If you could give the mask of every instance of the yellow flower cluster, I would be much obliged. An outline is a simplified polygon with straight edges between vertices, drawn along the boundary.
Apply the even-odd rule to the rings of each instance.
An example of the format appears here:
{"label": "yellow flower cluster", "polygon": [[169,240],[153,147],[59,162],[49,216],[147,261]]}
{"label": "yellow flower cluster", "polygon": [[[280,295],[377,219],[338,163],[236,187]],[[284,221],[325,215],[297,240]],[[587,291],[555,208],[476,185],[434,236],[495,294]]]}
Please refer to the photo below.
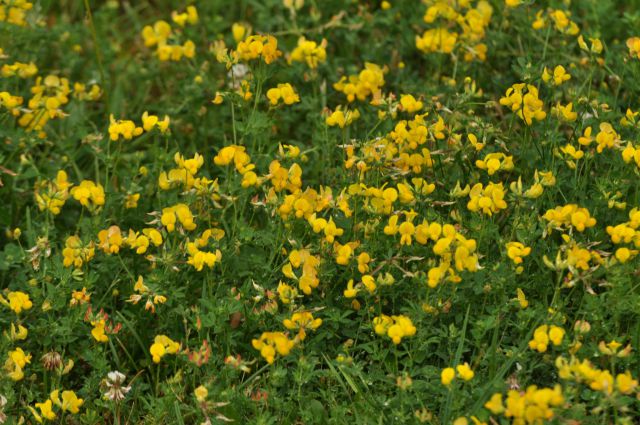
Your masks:
{"label": "yellow flower cluster", "polygon": [[400,99],[400,105],[403,111],[409,113],[409,114],[414,113],[420,111],[423,107],[423,102],[415,99],[414,95],[408,94],[403,94]]}
{"label": "yellow flower cluster", "polygon": [[523,196],[530,199],[535,199],[541,196],[544,192],[544,187],[554,186],[556,182],[555,177],[552,172],[539,172],[537,169],[534,174],[534,179],[535,183],[528,189],[524,191],[521,177],[519,177],[517,181],[512,182],[509,187],[512,192],[518,196]]}
{"label": "yellow flower cluster", "polygon": [[457,376],[465,381],[471,381],[475,375],[469,364],[465,362],[466,363],[457,365],[455,369],[451,367],[444,368],[441,372],[441,383],[446,386],[450,386],[457,374]]}
{"label": "yellow flower cluster", "polygon": [[467,204],[467,208],[471,211],[476,212],[480,211],[485,214],[490,216],[508,207],[504,199],[506,192],[502,183],[489,183],[484,187],[482,183],[478,183],[473,186],[469,192],[469,196],[470,200]]}
{"label": "yellow flower cluster", "polygon": [[543,109],[544,103],[539,97],[538,89],[533,85],[522,83],[515,84],[506,91],[505,96],[500,99],[500,104],[508,107],[520,117],[528,125],[532,125],[534,119],[539,121],[546,117],[546,113]]}
{"label": "yellow flower cluster", "polygon": [[363,101],[370,96],[372,97],[372,102],[376,102],[381,96],[381,88],[385,85],[384,76],[384,70],[378,65],[367,62],[364,69],[360,71],[357,75],[344,76],[336,83],[332,86],[338,91],[344,93],[349,103],[353,102],[357,99]]}
{"label": "yellow flower cluster", "polygon": [[[9,111],[11,115],[17,118],[17,124],[29,132],[36,131],[39,138],[45,138],[44,126],[52,119],[64,119],[67,115],[61,108],[68,103],[71,92],[69,79],[56,75],[37,76],[30,90],[32,96],[27,102],[26,107],[22,107],[25,99],[21,96],[12,95],[9,91],[0,91],[0,105]],[[38,74],[38,66],[32,62],[27,63],[15,62],[11,64],[5,64],[0,67],[0,75],[4,77],[16,76],[25,79],[30,79]],[[98,99],[102,92],[98,85],[94,83],[90,93],[83,93],[85,85],[81,83],[74,83],[74,98],[83,101],[93,101]],[[16,20],[21,21],[25,16],[19,16],[22,10],[20,5],[28,5],[32,4],[21,0],[0,0],[0,21],[4,20],[2,14],[6,9],[5,1],[9,1],[9,10],[17,15],[9,17],[9,21]],[[0,59],[4,58],[0,48]]]}
{"label": "yellow flower cluster", "polygon": [[84,244],[80,238],[74,235],[67,238],[65,243],[65,247],[62,252],[63,258],[63,263],[64,267],[69,267],[73,266],[76,268],[80,268],[94,257],[95,253],[95,245],[92,240],[88,244]]}
{"label": "yellow flower cluster", "polygon": [[186,159],[177,151],[173,158],[178,168],[171,169],[169,172],[161,172],[158,179],[158,185],[160,189],[167,190],[182,185],[184,190],[188,190],[200,183],[195,177],[195,176],[204,163],[204,157],[198,153],[194,154],[194,157]]}
{"label": "yellow flower cluster", "polygon": [[274,363],[276,353],[281,356],[285,356],[289,354],[296,343],[287,337],[287,335],[281,332],[263,332],[259,339],[252,339],[252,345],[255,349],[260,351],[261,356],[270,364]]}
{"label": "yellow flower cluster", "polygon": [[23,311],[31,309],[32,303],[28,294],[20,291],[9,291],[6,295],[7,299],[0,293],[0,303],[8,307],[12,310],[17,314],[23,313]]}
{"label": "yellow flower cluster", "polygon": [[154,343],[150,347],[149,351],[152,356],[153,363],[159,363],[164,356],[168,354],[177,354],[181,347],[181,344],[172,340],[166,335],[157,335],[154,339]]}
{"label": "yellow flower cluster", "polygon": [[559,206],[554,209],[550,209],[544,214],[543,218],[549,222],[548,227],[557,229],[568,228],[575,228],[578,232],[582,232],[587,228],[593,227],[596,223],[596,219],[592,217],[587,209],[574,204],[568,204],[563,206]]}
{"label": "yellow flower cluster", "polygon": [[541,353],[546,352],[550,341],[555,346],[561,345],[566,331],[561,327],[553,325],[541,325],[534,330],[533,337],[528,344],[530,349],[536,350]]}
{"label": "yellow flower cluster", "polygon": [[449,224],[442,226],[437,223],[429,223],[425,221],[415,229],[421,235],[415,239],[419,242],[423,237],[425,241],[428,239],[435,241],[433,249],[434,254],[441,258],[439,265],[428,270],[427,275],[428,280],[427,283],[430,288],[434,288],[445,280],[455,283],[461,282],[461,277],[455,273],[465,271],[474,272],[479,269],[478,257],[475,252],[477,247],[475,239],[468,239],[455,229],[455,227]]}
{"label": "yellow flower cluster", "polygon": [[86,85],[82,83],[76,82],[74,85],[73,97],[82,101],[94,101],[99,100],[102,96],[103,92],[99,85],[95,84],[92,84],[88,92],[86,88]]}
{"label": "yellow flower cluster", "polygon": [[75,186],[71,189],[70,194],[75,199],[82,205],[93,210],[98,207],[103,206],[105,202],[105,195],[103,186],[90,180],[83,180],[79,185]]}
{"label": "yellow flower cluster", "polygon": [[74,185],[68,181],[67,173],[63,170],[59,170],[56,176],[56,179],[52,181],[46,180],[35,184],[34,196],[37,204],[40,211],[49,211],[54,215],[60,214],[60,209],[62,208],[69,197],[69,188]]}
{"label": "yellow flower cluster", "polygon": [[7,23],[19,26],[27,26],[27,12],[33,8],[33,3],[26,0],[0,0],[0,22],[7,22]]}
{"label": "yellow flower cluster", "polygon": [[633,58],[640,59],[640,37],[632,37],[626,40],[626,44],[629,50],[629,55]]}
{"label": "yellow flower cluster", "polygon": [[474,7],[471,1],[455,2],[444,0],[436,0],[428,2],[429,5],[422,20],[429,25],[436,25],[436,27],[427,29],[421,36],[416,36],[415,40],[416,48],[425,53],[453,53],[456,48],[462,52],[464,60],[468,62],[475,60],[484,61],[488,50],[487,46],[483,41],[486,34],[486,29],[491,21],[493,9],[488,1],[483,0],[477,1]]}
{"label": "yellow flower cluster", "polygon": [[523,257],[528,256],[531,252],[531,248],[526,246],[519,242],[515,241],[516,242],[509,242],[506,244],[507,254],[510,259],[516,264],[521,264],[523,261]]}
{"label": "yellow flower cluster", "polygon": [[270,35],[250,35],[244,40],[238,43],[236,50],[232,54],[235,62],[240,60],[245,61],[261,58],[266,64],[270,64],[276,60],[283,54],[278,48],[278,43],[276,38]]}
{"label": "yellow flower cluster", "polygon": [[503,401],[503,395],[499,393],[494,394],[484,406],[487,409],[494,415],[502,415],[506,418],[511,420],[513,425],[530,425],[541,424],[554,418],[554,412],[553,408],[562,406],[565,400],[563,394],[561,385],[557,385],[553,388],[539,388],[533,385],[528,387],[524,393],[517,390],[512,390],[508,391],[506,400]]}
{"label": "yellow flower cluster", "polygon": [[597,368],[588,360],[580,360],[572,356],[569,360],[561,356],[556,359],[556,365],[560,379],[578,382],[583,382],[595,391],[600,391],[610,396],[615,390],[621,394],[630,394],[638,390],[638,380],[634,379],[628,370],[624,373],[620,373],[614,377],[610,371]]}
{"label": "yellow flower cluster", "polygon": [[488,175],[494,175],[497,171],[502,170],[508,171],[512,170],[514,166],[513,161],[513,156],[508,156],[503,153],[491,153],[487,154],[483,160],[477,160],[475,164],[479,169],[487,171]]}
{"label": "yellow flower cluster", "polygon": [[54,405],[61,409],[62,412],[68,412],[72,414],[77,414],[80,412],[80,408],[84,403],[84,399],[78,398],[74,391],[65,390],[65,391],[54,390],[50,394],[49,398],[45,402],[39,403],[35,403],[35,408],[39,410],[39,414],[33,407],[29,406],[28,407],[37,423],[42,423],[45,421],[51,421],[56,420],[57,416],[53,408]]}
{"label": "yellow flower cluster", "polygon": [[300,102],[300,98],[292,86],[288,82],[283,84],[278,84],[278,86],[274,88],[267,90],[266,96],[269,100],[270,104],[276,106],[281,99],[284,104],[289,105]]}
{"label": "yellow flower cluster", "polygon": [[98,248],[102,249],[104,253],[109,254],[118,253],[123,245],[127,245],[131,249],[135,250],[137,254],[144,254],[150,245],[159,246],[163,243],[163,238],[161,233],[157,230],[153,228],[143,228],[142,234],[130,228],[127,236],[123,236],[120,228],[114,225],[105,230],[101,230],[98,234]]}
{"label": "yellow flower cluster", "polygon": [[31,363],[31,354],[25,353],[19,346],[14,350],[8,351],[7,359],[5,361],[4,365],[4,369],[8,377],[14,381],[21,381],[24,377],[24,369],[26,365]]}
{"label": "yellow flower cluster", "polygon": [[177,223],[180,223],[183,229],[187,231],[194,230],[197,226],[194,221],[194,217],[188,205],[181,203],[179,203],[171,207],[163,208],[161,218],[161,222],[166,228],[169,233],[174,231]]}
{"label": "yellow flower cluster", "polygon": [[528,256],[531,252],[531,247],[526,246],[520,242],[516,241],[506,243],[507,256],[512,260],[515,265],[517,265],[516,269],[516,273],[520,274],[524,270],[522,266],[520,266],[523,262],[523,257]]}
{"label": "yellow flower cluster", "polygon": [[388,316],[383,314],[373,319],[373,327],[376,334],[389,337],[396,346],[401,342],[402,338],[414,336],[416,332],[416,328],[409,317],[402,315],[398,315]]}
{"label": "yellow flower cluster", "polygon": [[60,107],[68,103],[71,91],[68,79],[59,77],[55,75],[49,75],[44,78],[37,77],[35,84],[31,89],[33,95],[28,103],[28,110],[22,114],[18,121],[19,125],[29,130],[42,131],[43,127],[50,119],[59,118],[63,118],[66,116]]}
{"label": "yellow flower cluster", "polygon": [[320,63],[326,62],[326,50],[327,42],[324,38],[320,44],[314,41],[308,40],[303,36],[298,39],[297,45],[290,54],[289,59],[290,62],[305,62],[309,68],[316,69]]}
{"label": "yellow flower cluster", "polygon": [[617,245],[622,243],[627,244],[633,243],[633,244],[636,249],[630,249],[627,247],[620,247],[616,249],[615,255],[616,259],[622,263],[626,262],[631,258],[638,254],[638,248],[640,248],[640,225],[640,210],[634,207],[629,213],[629,221],[613,226],[606,226],[606,232],[610,237],[613,244]]}
{"label": "yellow flower cluster", "polygon": [[[307,295],[311,294],[312,290],[318,286],[320,282],[318,275],[318,269],[320,262],[320,258],[311,254],[310,250],[304,249],[294,249],[289,254],[288,259],[288,263],[283,266],[282,269],[283,274],[288,278],[296,280],[301,291]],[[301,269],[301,273],[300,276],[296,275],[294,269]]]}
{"label": "yellow flower cluster", "polygon": [[[194,58],[196,47],[192,40],[187,40],[182,44],[173,44],[179,35],[179,31],[174,32],[170,24],[163,20],[159,20],[152,26],[146,25],[142,31],[142,36],[146,47],[156,47],[155,53],[160,61],[179,61],[184,57],[190,59]],[[195,6],[189,6],[184,14],[173,13],[173,20],[178,26],[183,27],[187,24],[196,25],[199,19]]]}
{"label": "yellow flower cluster", "polygon": [[[430,150],[424,146],[427,142],[445,139],[445,124],[441,117],[429,128],[424,115],[415,115],[411,121],[402,120],[397,123],[392,131],[388,133],[386,137],[369,141],[359,146],[358,152],[353,145],[345,145],[347,157],[345,164],[347,170],[355,165],[363,178],[366,172],[373,170],[385,170],[392,169],[404,174],[410,172],[420,174],[425,167],[429,168],[433,166]],[[421,185],[419,192],[427,192],[426,187]],[[364,191],[365,195],[370,196],[376,192]]]}
{"label": "yellow flower cluster", "polygon": [[0,67],[0,74],[4,77],[8,77],[17,76],[20,78],[29,78],[34,76],[38,74],[38,69],[34,62],[29,63],[15,62],[12,64],[5,64]]}
{"label": "yellow flower cluster", "polygon": [[209,268],[213,268],[216,262],[220,262],[223,256],[218,248],[213,252],[200,250],[209,244],[209,240],[213,239],[217,241],[221,240],[224,236],[224,230],[214,228],[205,230],[200,237],[193,242],[187,242],[187,252],[189,256],[187,263],[193,266],[197,271],[201,271],[205,265]]}
{"label": "yellow flower cluster", "polygon": [[358,109],[351,110],[349,109],[345,109],[343,110],[341,104],[332,112],[327,116],[326,120],[326,124],[331,127],[336,126],[336,125],[341,128],[351,125],[352,122],[356,120],[360,117],[360,113]]}
{"label": "yellow flower cluster", "polygon": [[[243,178],[241,183],[242,187],[247,187],[261,184],[262,180],[258,178],[257,174],[253,170],[255,169],[255,165],[251,163],[251,157],[246,153],[246,149],[244,146],[234,145],[223,147],[214,158],[214,163],[219,166],[225,166],[230,164],[233,162],[237,172],[241,174]],[[272,164],[277,163],[275,160]]]}
{"label": "yellow flower cluster", "polygon": [[542,77],[543,81],[548,83],[548,82],[552,81],[553,85],[558,86],[571,79],[571,74],[567,73],[565,69],[562,65],[558,65],[553,69],[553,73],[550,73],[546,66],[544,67]]}
{"label": "yellow flower cluster", "polygon": [[9,92],[5,91],[0,91],[0,105],[8,110],[12,115],[16,117],[20,115],[20,111],[19,108],[22,104],[24,100],[21,96],[12,96]]}
{"label": "yellow flower cluster", "polygon": [[313,317],[312,312],[305,311],[293,313],[290,319],[284,319],[283,324],[288,330],[298,330],[297,340],[302,341],[306,338],[306,330],[316,330],[322,323],[322,319]]}
{"label": "yellow flower cluster", "polygon": [[145,131],[149,132],[156,128],[163,134],[167,132],[170,122],[169,117],[165,115],[163,120],[159,120],[158,116],[150,115],[145,111],[142,117],[142,127],[138,126],[131,120],[116,120],[113,115],[110,115],[110,124],[108,129],[110,140],[117,141],[121,139],[130,140],[141,135]]}

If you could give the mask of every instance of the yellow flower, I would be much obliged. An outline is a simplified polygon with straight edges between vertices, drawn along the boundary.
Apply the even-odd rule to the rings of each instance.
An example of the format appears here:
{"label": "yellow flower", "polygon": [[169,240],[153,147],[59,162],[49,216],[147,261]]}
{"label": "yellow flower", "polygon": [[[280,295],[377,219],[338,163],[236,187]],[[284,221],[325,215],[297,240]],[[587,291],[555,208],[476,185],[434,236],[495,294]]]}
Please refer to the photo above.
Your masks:
{"label": "yellow flower", "polygon": [[494,174],[499,170],[504,170],[508,171],[513,169],[514,166],[513,161],[513,156],[508,156],[502,153],[492,153],[485,156],[484,160],[477,160],[475,164],[479,168],[486,171],[490,176]]}
{"label": "yellow flower", "polygon": [[633,392],[638,386],[638,381],[632,377],[630,372],[628,371],[623,374],[618,374],[616,377],[616,388],[623,394],[629,394]]}
{"label": "yellow flower", "polygon": [[475,375],[473,371],[471,369],[468,363],[465,362],[465,363],[456,367],[456,371],[457,371],[459,377],[466,381],[470,381],[474,376]]}
{"label": "yellow flower", "polygon": [[105,332],[105,328],[106,324],[104,319],[96,321],[92,321],[91,324],[93,327],[91,334],[95,340],[102,343],[106,343],[109,339]]}
{"label": "yellow flower", "polygon": [[455,377],[455,371],[452,367],[448,367],[444,369],[443,369],[441,373],[441,381],[443,385],[448,386],[449,386]]}
{"label": "yellow flower", "polygon": [[440,53],[452,53],[457,41],[458,34],[454,32],[450,32],[444,28],[428,29],[420,36],[416,36],[415,41],[416,47],[425,53],[439,52]]}
{"label": "yellow flower", "polygon": [[553,325],[550,326],[546,325],[542,325],[534,330],[533,339],[529,343],[529,347],[541,353],[546,352],[549,342],[553,343],[553,345],[557,346],[561,344],[565,334],[565,332],[563,328]]}
{"label": "yellow flower", "polygon": [[531,252],[531,247],[526,247],[523,243],[517,242],[509,242],[506,244],[507,254],[510,259],[516,264],[521,264],[523,261],[523,257],[528,256]]}
{"label": "yellow flower", "polygon": [[401,106],[404,111],[408,113],[413,113],[419,111],[423,108],[423,102],[416,100],[413,95],[409,94],[401,95],[400,102]]}
{"label": "yellow flower", "polygon": [[145,46],[150,47],[159,44],[165,44],[167,40],[171,33],[171,26],[165,21],[161,20],[156,22],[153,26],[145,26],[142,31],[142,35],[144,39]]}
{"label": "yellow flower", "polygon": [[561,121],[568,122],[572,122],[576,120],[578,115],[573,109],[573,103],[571,102],[564,106],[559,103],[554,107],[552,111]]}
{"label": "yellow flower", "polygon": [[62,252],[63,256],[63,267],[69,267],[74,266],[75,268],[79,268],[83,266],[83,264],[88,263],[94,256],[95,250],[93,241],[85,245],[78,236],[71,236],[66,239],[65,247]]}
{"label": "yellow flower", "polygon": [[[402,315],[388,316],[383,314],[383,315],[374,318],[373,323],[374,331],[379,335],[385,335],[390,338],[395,345],[398,345],[404,337],[414,336],[416,332],[416,329],[411,320],[411,319],[406,316]],[[363,282],[365,277],[363,275]],[[369,276],[372,279],[373,281],[373,277]]]}
{"label": "yellow flower", "polygon": [[120,228],[117,226],[112,226],[105,230],[101,230],[98,234],[99,242],[98,247],[108,254],[118,253],[120,248],[123,244],[124,240],[122,236]]}
{"label": "yellow flower", "polygon": [[546,352],[548,345],[549,341],[548,332],[548,325],[543,325],[535,329],[532,340],[530,340],[528,344],[530,348],[536,350],[541,353]]}
{"label": "yellow flower", "polygon": [[15,348],[17,349],[8,352],[8,356],[4,364],[4,368],[10,378],[14,381],[19,381],[24,378],[24,374],[23,370],[26,366],[26,364],[29,364],[31,360],[31,355],[26,353],[19,347]]}
{"label": "yellow flower", "polygon": [[528,307],[529,303],[524,292],[519,288],[517,288],[517,299],[519,303],[521,308],[524,309]]}
{"label": "yellow flower", "polygon": [[170,207],[162,209],[161,222],[166,228],[169,233],[174,232],[176,223],[179,221],[183,228],[188,231],[193,230],[197,227],[189,207],[185,204],[180,203]]}
{"label": "yellow flower", "polygon": [[114,116],[110,114],[110,124],[108,130],[111,141],[118,141],[121,137],[126,140],[130,140],[142,134],[144,130],[140,127],[136,126],[134,122],[130,120],[115,120]]}
{"label": "yellow flower", "polygon": [[201,385],[194,390],[194,394],[198,402],[201,403],[205,402],[208,396],[208,391],[206,387],[202,385]]}
{"label": "yellow flower", "polygon": [[412,245],[412,237],[415,232],[415,227],[410,221],[406,221],[398,226],[398,231],[401,236],[400,245]]}
{"label": "yellow flower", "polygon": [[304,37],[300,37],[298,40],[297,45],[291,53],[288,61],[306,62],[307,66],[312,69],[316,69],[319,63],[325,62],[326,58],[326,47],[327,43],[325,39],[319,44],[314,41],[308,40]]}
{"label": "yellow flower", "polygon": [[159,363],[163,357],[167,354],[176,354],[180,349],[180,343],[174,341],[165,335],[158,335],[154,338],[154,342],[150,348],[150,354],[152,355],[152,359],[154,363]]}
{"label": "yellow flower", "polygon": [[560,10],[553,10],[550,12],[550,16],[554,22],[556,29],[562,33],[569,35],[577,35],[580,31],[576,23],[569,19],[568,13],[564,11]]}
{"label": "yellow flower", "polygon": [[51,421],[55,420],[57,416],[53,410],[53,402],[48,398],[45,402],[41,403],[35,403],[35,407],[40,410],[40,414],[37,414],[33,408],[29,407],[30,410],[33,415],[38,423],[42,423],[42,419]]}
{"label": "yellow flower", "polygon": [[329,126],[338,126],[343,129],[345,126],[349,126],[353,121],[357,120],[360,116],[358,109],[352,110],[346,109],[344,112],[339,106],[335,111],[330,114],[326,119],[326,124]]}
{"label": "yellow flower", "polygon": [[59,390],[55,390],[50,394],[50,399],[64,411],[69,413],[75,414],[79,413],[79,409],[83,404],[84,401],[76,396],[75,392],[71,391],[63,391],[61,395],[62,400],[60,401],[58,394]]}
{"label": "yellow flower", "polygon": [[264,332],[259,339],[252,339],[252,345],[255,349],[260,351],[261,356],[270,364],[274,362],[276,353],[282,356],[288,355],[295,344],[295,342],[291,340],[282,332]]}
{"label": "yellow flower", "polygon": [[7,300],[0,294],[0,302],[11,309],[17,314],[19,314],[23,311],[28,310],[32,307],[32,303],[30,299],[28,294],[20,291],[10,291],[7,295]]}
{"label": "yellow flower", "polygon": [[103,186],[99,183],[97,184],[90,180],[83,180],[79,185],[72,188],[70,194],[85,207],[95,207],[105,205],[105,194]]}
{"label": "yellow flower", "polygon": [[596,222],[595,218],[591,217],[589,212],[586,208],[582,208],[575,204],[570,204],[563,206],[559,206],[552,210],[548,210],[543,217],[543,218],[549,222],[549,227],[554,227],[556,228],[573,226],[577,231],[582,232],[587,228],[595,226]]}
{"label": "yellow flower", "polygon": [[358,295],[356,294],[360,291],[356,288],[355,289],[353,285],[355,280],[351,279],[350,279],[347,284],[347,289],[344,290],[343,295],[347,298],[353,298]]}
{"label": "yellow flower", "polygon": [[168,129],[170,123],[170,119],[166,114],[161,122],[158,117],[159,116],[153,115],[149,115],[147,111],[145,111],[142,116],[143,127],[145,131],[149,132],[154,128],[158,128],[161,133],[165,133]]}
{"label": "yellow flower", "polygon": [[551,325],[549,329],[549,340],[556,346],[560,345],[562,342],[565,332],[563,328],[557,326]]}
{"label": "yellow flower", "polygon": [[286,105],[289,105],[299,102],[300,98],[293,88],[288,82],[284,84],[280,84],[275,88],[271,88],[267,91],[266,95],[269,100],[271,105],[277,105],[281,99]]}
{"label": "yellow flower", "polygon": [[603,51],[603,45],[600,39],[595,38],[589,38],[590,44],[591,42],[591,47],[589,48],[586,43],[582,35],[580,35],[577,40],[580,48],[584,51],[599,54]]}
{"label": "yellow flower", "polygon": [[125,197],[125,208],[128,209],[132,209],[137,208],[140,195],[139,193],[135,193],[133,194],[127,194]]}
{"label": "yellow flower", "polygon": [[506,202],[504,201],[505,193],[502,183],[495,184],[490,182],[485,188],[481,183],[478,183],[472,187],[469,193],[470,200],[467,205],[468,210],[476,212],[480,211],[490,216],[494,213],[507,208]]}
{"label": "yellow flower", "polygon": [[633,256],[638,252],[634,250],[632,251],[625,247],[621,247],[623,248],[618,248],[615,253],[615,256],[617,260],[621,263],[625,263],[626,262]]}
{"label": "yellow flower", "polygon": [[374,104],[380,96],[381,98],[381,89],[385,82],[383,69],[379,66],[373,63],[365,62],[365,68],[356,75],[352,75],[348,77],[344,76],[336,83],[332,86],[338,91],[344,93],[349,104],[357,99],[363,102],[367,97],[372,96]]}
{"label": "yellow flower", "polygon": [[246,34],[250,32],[250,28],[241,23],[233,23],[231,28],[233,37],[236,42],[237,43],[241,42],[245,37]]}
{"label": "yellow flower", "polygon": [[283,324],[287,329],[292,330],[298,329],[299,331],[298,336],[301,341],[305,339],[307,329],[316,330],[322,323],[322,319],[314,319],[312,313],[308,312],[297,312],[292,315],[290,319],[284,319]]}
{"label": "yellow flower", "polygon": [[280,280],[277,290],[281,302],[285,304],[289,304],[293,302],[298,295],[297,290],[293,287],[288,285]]}
{"label": "yellow flower", "polygon": [[629,55],[633,58],[640,59],[640,37],[632,37],[628,39],[627,38],[626,44],[629,50]]}
{"label": "yellow flower", "polygon": [[236,51],[233,52],[233,55],[236,60],[241,60],[248,61],[253,59],[262,58],[267,65],[275,61],[278,57],[282,55],[282,52],[277,49],[277,42],[276,38],[270,35],[265,36],[261,35],[251,35],[243,41],[239,42]]}
{"label": "yellow flower", "polygon": [[507,89],[505,96],[500,99],[499,103],[510,108],[514,112],[528,125],[532,125],[534,119],[541,120],[546,117],[546,113],[543,109],[544,103],[539,99],[538,90],[535,86],[522,83],[518,83]]}
{"label": "yellow flower", "polygon": [[498,393],[494,393],[488,402],[483,406],[492,412],[492,414],[497,415],[501,414],[504,410],[504,406],[502,400],[502,394]]}
{"label": "yellow flower", "polygon": [[571,78],[570,74],[566,72],[565,68],[561,65],[557,65],[554,69],[551,75],[545,66],[543,73],[542,78],[546,83],[552,80],[554,85],[558,86],[567,81]]}
{"label": "yellow flower", "polygon": [[20,324],[19,323],[16,328],[16,326],[13,322],[11,325],[10,338],[13,341],[24,340],[28,337],[28,332],[27,328]]}

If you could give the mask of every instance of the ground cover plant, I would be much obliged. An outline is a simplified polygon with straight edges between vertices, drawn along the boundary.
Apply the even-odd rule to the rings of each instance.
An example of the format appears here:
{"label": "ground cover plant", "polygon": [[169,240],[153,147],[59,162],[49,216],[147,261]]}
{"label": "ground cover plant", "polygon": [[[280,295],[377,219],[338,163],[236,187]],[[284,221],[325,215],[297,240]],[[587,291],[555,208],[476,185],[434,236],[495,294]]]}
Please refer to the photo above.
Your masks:
{"label": "ground cover plant", "polygon": [[637,1],[427,0],[420,1],[256,0],[228,1],[0,0],[0,390],[0,423],[19,424],[408,423],[447,424],[636,424],[640,415],[640,319],[640,5]]}

